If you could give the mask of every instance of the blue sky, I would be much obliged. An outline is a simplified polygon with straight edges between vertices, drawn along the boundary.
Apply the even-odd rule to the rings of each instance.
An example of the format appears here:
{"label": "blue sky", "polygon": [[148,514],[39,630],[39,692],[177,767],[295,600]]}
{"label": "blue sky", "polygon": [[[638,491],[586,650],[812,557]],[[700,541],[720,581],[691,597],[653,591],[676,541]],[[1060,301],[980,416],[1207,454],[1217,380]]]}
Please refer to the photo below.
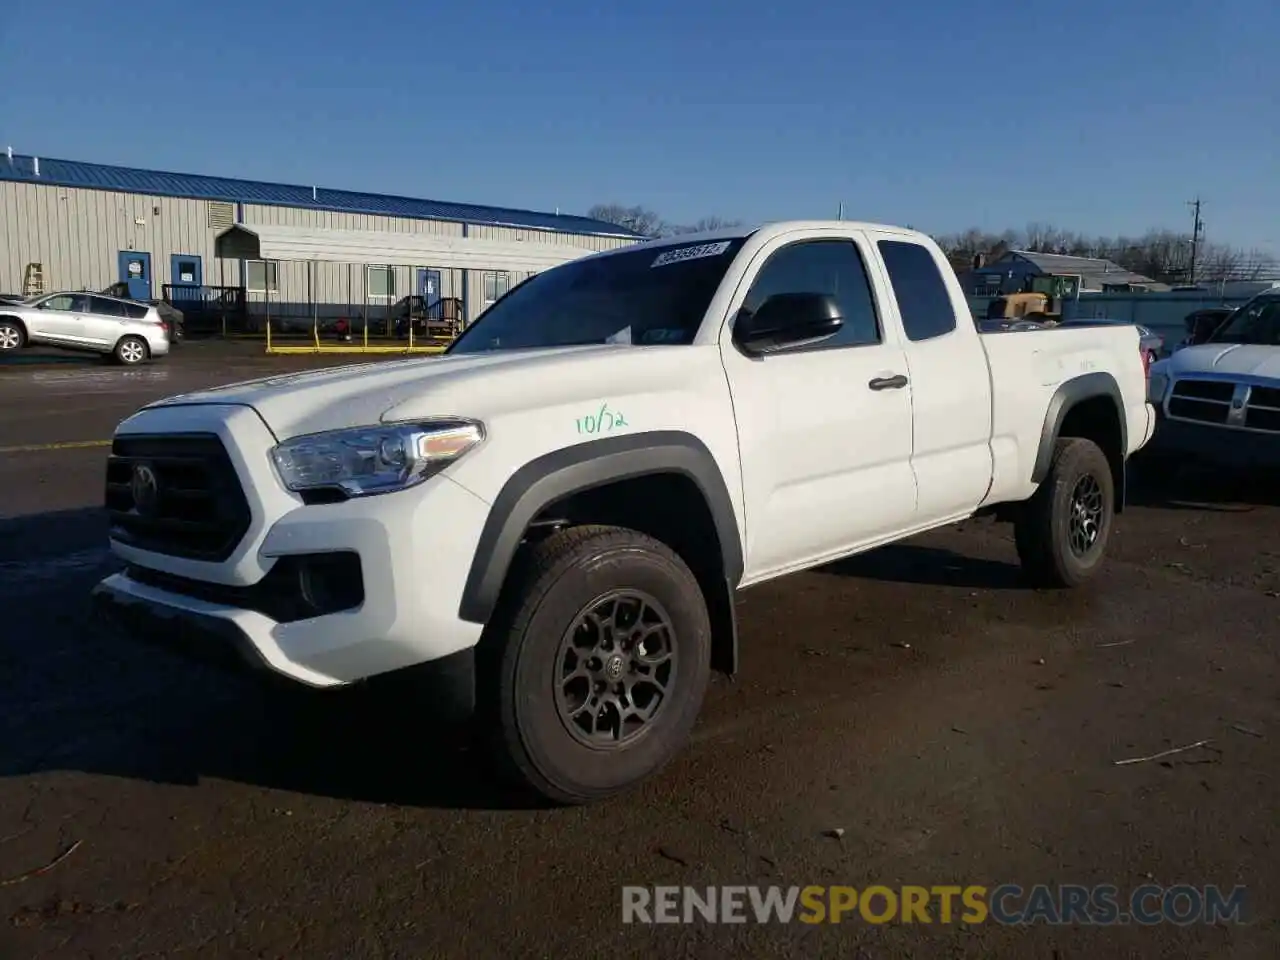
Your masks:
{"label": "blue sky", "polygon": [[1275,0],[1006,2],[779,0],[514,3],[221,0],[210,5],[66,0],[39,4],[11,2],[0,20],[0,142],[22,153],[580,213],[595,202],[641,203],[676,221],[712,214],[754,220],[835,215],[907,224],[933,231],[1015,227],[1038,221],[1090,233],[1140,232],[1149,227],[1189,228],[1188,198],[1202,194],[1209,240],[1280,250],[1280,6]]}

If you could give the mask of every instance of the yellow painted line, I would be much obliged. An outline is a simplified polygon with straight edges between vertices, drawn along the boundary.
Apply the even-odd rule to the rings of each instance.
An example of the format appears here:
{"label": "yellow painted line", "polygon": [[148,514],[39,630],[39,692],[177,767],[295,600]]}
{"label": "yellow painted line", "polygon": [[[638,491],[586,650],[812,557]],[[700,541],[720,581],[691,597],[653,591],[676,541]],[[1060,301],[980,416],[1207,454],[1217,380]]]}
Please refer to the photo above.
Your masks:
{"label": "yellow painted line", "polygon": [[40,452],[69,449],[78,449],[110,447],[112,440],[87,440],[85,441],[69,441],[49,443],[0,447],[0,454],[17,453]]}
{"label": "yellow painted line", "polygon": [[371,346],[367,347],[356,345],[350,347],[340,346],[281,346],[273,344],[265,350],[269,355],[297,355],[342,354],[350,355],[369,354],[389,355],[396,354],[434,354],[443,353],[446,348],[442,346],[415,347],[381,346]]}

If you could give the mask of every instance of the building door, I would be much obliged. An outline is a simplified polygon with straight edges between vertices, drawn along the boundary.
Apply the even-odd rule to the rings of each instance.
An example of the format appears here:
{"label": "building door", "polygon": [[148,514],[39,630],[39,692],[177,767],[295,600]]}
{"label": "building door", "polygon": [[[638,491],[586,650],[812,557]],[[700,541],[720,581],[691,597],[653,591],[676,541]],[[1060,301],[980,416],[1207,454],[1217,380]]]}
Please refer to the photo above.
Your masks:
{"label": "building door", "polygon": [[417,275],[417,295],[422,298],[424,308],[429,308],[441,298],[441,275],[439,269],[425,268],[419,268]]}
{"label": "building door", "polygon": [[118,260],[119,268],[119,280],[127,284],[130,298],[138,300],[151,300],[151,256],[149,252],[120,251]]}
{"label": "building door", "polygon": [[169,287],[169,299],[179,304],[178,308],[182,310],[181,301],[200,300],[200,290],[202,283],[202,262],[200,256],[187,254],[172,254],[171,259],[171,279]]}

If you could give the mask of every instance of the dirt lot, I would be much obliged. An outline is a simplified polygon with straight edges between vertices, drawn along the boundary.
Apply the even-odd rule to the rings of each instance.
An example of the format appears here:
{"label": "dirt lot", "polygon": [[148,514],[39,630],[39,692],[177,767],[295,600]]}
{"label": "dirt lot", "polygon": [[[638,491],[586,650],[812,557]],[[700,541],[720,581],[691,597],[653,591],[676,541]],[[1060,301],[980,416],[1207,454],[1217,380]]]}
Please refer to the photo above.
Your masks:
{"label": "dirt lot", "polygon": [[[121,641],[93,625],[86,592],[112,566],[98,509],[105,448],[55,445],[108,439],[115,423],[150,398],[305,365],[193,345],[165,363],[134,372],[77,362],[0,367],[0,951],[0,957],[277,957],[686,956],[1274,957],[1280,954],[1280,782],[1280,630],[1280,514],[1275,485],[1187,472],[1143,484],[1121,522],[1106,578],[1082,592],[1046,595],[1020,587],[1009,530],[978,521],[742,594],[744,670],[735,682],[716,680],[691,747],[661,776],[626,798],[581,810],[521,810],[479,774],[464,742],[444,737],[408,702],[372,704],[357,695],[285,697]],[[621,923],[622,885],[996,885],[1247,886],[1246,924],[1079,927],[884,923],[640,926]],[[1147,763],[1114,764],[1203,740],[1208,745]],[[27,875],[77,845],[47,873]]]}

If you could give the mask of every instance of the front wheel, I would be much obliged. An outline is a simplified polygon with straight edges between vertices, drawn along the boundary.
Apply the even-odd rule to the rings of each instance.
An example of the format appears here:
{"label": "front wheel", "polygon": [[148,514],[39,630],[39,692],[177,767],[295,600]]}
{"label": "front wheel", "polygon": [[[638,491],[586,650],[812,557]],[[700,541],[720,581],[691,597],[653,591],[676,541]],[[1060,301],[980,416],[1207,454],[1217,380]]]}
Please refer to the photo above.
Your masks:
{"label": "front wheel", "polygon": [[533,546],[521,557],[500,611],[484,641],[491,657],[492,734],[500,768],[543,797],[557,803],[583,803],[619,793],[658,771],[682,748],[699,712],[710,674],[710,622],[699,584],[685,563],[663,543],[633,530],[590,525],[560,532]]}
{"label": "front wheel", "polygon": [[149,357],[149,349],[146,341],[139,337],[133,336],[128,336],[121,339],[115,347],[114,356],[117,362],[123,365],[131,366],[143,363]]}
{"label": "front wheel", "polygon": [[1115,500],[1113,478],[1108,460],[1098,444],[1083,438],[1061,438],[1056,443],[1049,473],[1034,495],[1023,505],[1015,522],[1015,542],[1024,572],[1034,585],[1045,587],[1076,587],[1093,577],[1102,565],[1113,524]]}
{"label": "front wheel", "polygon": [[0,320],[0,354],[18,350],[25,345],[25,335],[23,330],[16,322],[5,320]]}

